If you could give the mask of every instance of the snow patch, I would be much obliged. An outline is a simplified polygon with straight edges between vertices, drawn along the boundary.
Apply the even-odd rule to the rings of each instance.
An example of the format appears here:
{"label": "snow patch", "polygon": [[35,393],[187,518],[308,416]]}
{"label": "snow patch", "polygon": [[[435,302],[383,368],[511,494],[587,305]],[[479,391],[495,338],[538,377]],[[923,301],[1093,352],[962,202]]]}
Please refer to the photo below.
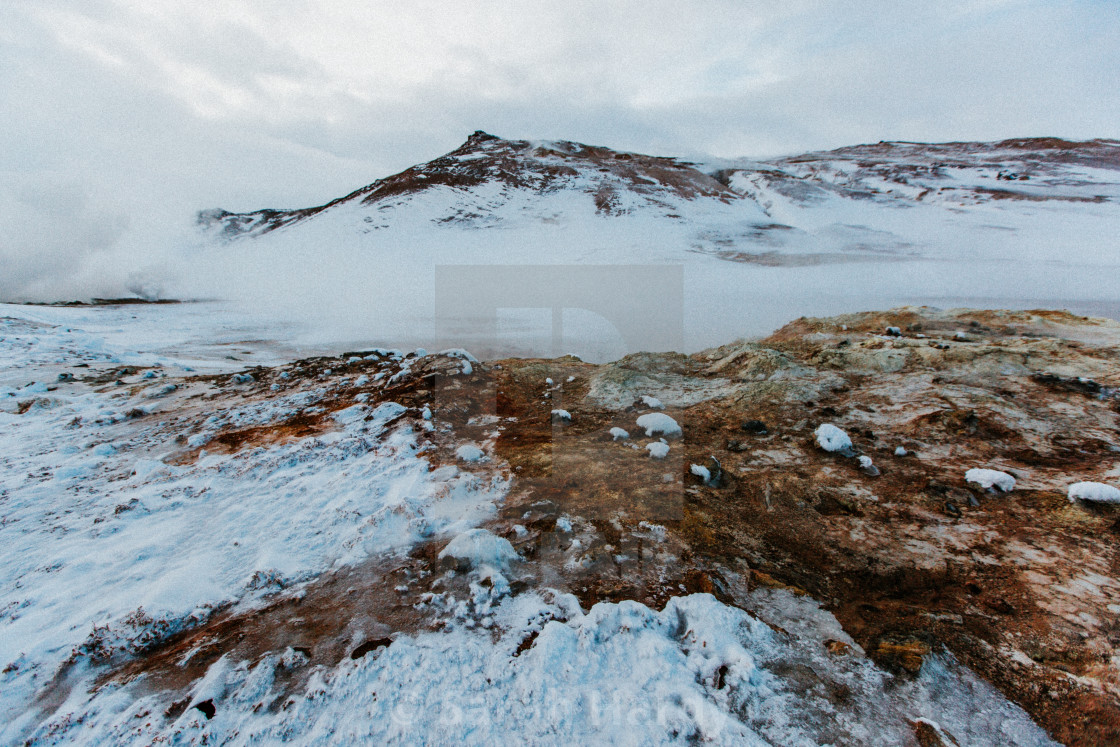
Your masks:
{"label": "snow patch", "polygon": [[1107,484],[1095,482],[1080,482],[1069,485],[1068,496],[1070,502],[1083,501],[1106,503],[1120,503],[1120,489]]}
{"label": "snow patch", "polygon": [[1016,482],[1015,478],[1008,473],[996,470],[981,468],[968,469],[965,475],[966,482],[978,485],[985,489],[995,489],[1001,492],[1008,493],[1014,489]]}
{"label": "snow patch", "polygon": [[639,427],[645,429],[646,436],[651,436],[660,433],[667,437],[678,436],[682,435],[682,430],[680,426],[673,418],[666,414],[658,412],[659,413],[648,413],[638,417],[636,423]]}

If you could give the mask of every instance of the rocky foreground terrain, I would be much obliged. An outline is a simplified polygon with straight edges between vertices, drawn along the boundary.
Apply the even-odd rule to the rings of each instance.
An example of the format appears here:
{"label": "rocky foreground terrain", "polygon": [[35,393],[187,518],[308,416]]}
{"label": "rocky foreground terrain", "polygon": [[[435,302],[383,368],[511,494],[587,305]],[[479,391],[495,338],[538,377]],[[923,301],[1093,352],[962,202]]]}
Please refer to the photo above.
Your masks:
{"label": "rocky foreground terrain", "polygon": [[[351,521],[413,538],[407,545],[366,534],[332,549],[342,559],[319,573],[255,573],[242,597],[204,606],[181,618],[149,616],[142,605],[130,617],[73,629],[86,637],[56,669],[15,659],[3,676],[35,693],[22,736],[43,744],[112,721],[91,707],[99,695],[147,699],[145,708],[123,713],[111,734],[144,740],[191,714],[203,724],[232,708],[210,684],[223,665],[278,660],[265,709],[320,686],[324,670],[386,656],[411,637],[467,625],[509,644],[508,666],[552,640],[539,625],[509,638],[492,606],[543,593],[577,600],[581,609],[629,600],[685,619],[680,600],[706,594],[768,626],[775,645],[792,652],[765,665],[817,713],[804,742],[877,743],[852,725],[878,708],[849,678],[856,667],[887,677],[887,691],[901,692],[946,663],[963,664],[1024,709],[1054,740],[1074,746],[1120,743],[1120,506],[1070,500],[1067,486],[1082,481],[1120,484],[1120,323],[1057,312],[944,311],[911,307],[823,319],[801,318],[760,342],[741,342],[695,354],[637,354],[600,366],[575,359],[475,361],[466,353],[366,351],[220,375],[183,374],[171,383],[153,367],[67,369],[53,392],[10,394],[4,408],[13,422],[62,406],[55,398],[68,387],[158,404],[121,413],[106,427],[134,429],[134,450],[159,456],[104,479],[120,484],[213,463],[248,475],[267,454],[280,453],[283,469],[306,458],[308,444],[331,443],[365,420],[369,451],[413,433],[425,472],[494,488],[501,497],[458,532],[450,512],[462,504],[462,483],[444,482],[421,512],[408,503],[430,477],[421,474],[377,515],[353,509]],[[912,713],[899,741],[922,744],[1023,743],[1006,734],[967,734]],[[170,495],[166,484],[129,502],[119,493],[99,504],[94,522],[105,532]],[[735,702],[736,664],[724,662],[702,676],[705,693]],[[1010,493],[965,481],[969,468],[997,469],[1016,478]],[[816,434],[826,422],[848,434],[852,448],[826,452]],[[951,691],[981,730],[987,708],[975,691]],[[231,539],[273,531],[275,505]],[[9,487],[1,496],[5,526],[21,526]],[[221,484],[193,476],[188,501]],[[310,496],[289,498],[294,518]],[[478,571],[479,556],[501,571]],[[349,465],[341,480],[365,476]],[[563,620],[558,601],[547,614]],[[249,490],[238,506],[258,501]],[[69,428],[93,427],[78,417]]]}

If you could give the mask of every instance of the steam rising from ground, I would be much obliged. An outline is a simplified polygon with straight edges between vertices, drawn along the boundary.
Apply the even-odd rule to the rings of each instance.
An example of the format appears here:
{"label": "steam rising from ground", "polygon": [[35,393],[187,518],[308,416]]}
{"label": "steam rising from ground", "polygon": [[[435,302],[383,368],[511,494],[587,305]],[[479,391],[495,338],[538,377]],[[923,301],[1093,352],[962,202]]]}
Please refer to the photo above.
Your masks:
{"label": "steam rising from ground", "polygon": [[34,178],[25,177],[0,188],[0,300],[19,302],[59,302],[132,296],[154,299],[173,292],[183,270],[181,248],[189,239],[187,220],[138,218],[104,191],[61,175],[41,175]]}

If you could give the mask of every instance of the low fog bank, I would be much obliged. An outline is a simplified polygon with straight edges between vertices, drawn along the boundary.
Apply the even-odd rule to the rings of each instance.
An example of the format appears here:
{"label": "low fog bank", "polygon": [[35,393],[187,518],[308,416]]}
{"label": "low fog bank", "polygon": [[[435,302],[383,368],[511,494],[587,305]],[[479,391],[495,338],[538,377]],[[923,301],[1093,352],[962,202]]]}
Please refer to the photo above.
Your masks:
{"label": "low fog bank", "polygon": [[[53,302],[134,296],[150,299],[223,299],[214,313],[237,315],[275,340],[309,349],[463,346],[485,357],[574,353],[592,361],[610,360],[640,349],[694,351],[768,333],[799,316],[819,316],[912,304],[1023,308],[1066,308],[1079,314],[1120,316],[1120,290],[1114,281],[1119,269],[1104,249],[1085,249],[1101,241],[1097,224],[1062,221],[1047,231],[1029,227],[978,238],[967,229],[883,258],[773,266],[729,261],[695,249],[685,228],[658,229],[622,218],[549,227],[359,232],[344,224],[275,232],[263,238],[226,242],[202,235],[192,215],[132,217],[74,184],[38,185],[39,192],[4,194],[1,300]],[[612,319],[589,306],[587,282],[559,271],[561,267],[597,266],[679,267],[680,293],[668,293],[640,278],[615,277],[594,287],[593,296],[619,297],[623,310]],[[517,266],[556,265],[558,274],[538,300],[508,294],[517,284]],[[462,300],[497,298],[498,309],[483,323],[467,317],[437,324],[437,308],[463,309]],[[437,284],[437,267],[491,265],[514,268],[513,275],[471,274]],[[788,247],[791,253],[815,250],[811,234],[805,247]],[[1076,244],[1083,247],[1076,256],[1062,247]],[[678,341],[665,335],[676,324]]]}

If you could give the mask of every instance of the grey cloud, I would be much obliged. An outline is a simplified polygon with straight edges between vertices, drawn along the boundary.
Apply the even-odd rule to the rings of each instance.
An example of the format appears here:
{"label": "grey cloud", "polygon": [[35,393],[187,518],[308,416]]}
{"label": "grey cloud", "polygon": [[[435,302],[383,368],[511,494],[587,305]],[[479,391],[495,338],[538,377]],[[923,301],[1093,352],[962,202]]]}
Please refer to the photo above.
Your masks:
{"label": "grey cloud", "polygon": [[[55,221],[70,232],[69,250],[54,242],[27,242],[59,196],[47,190],[0,223],[5,268],[51,267],[74,246],[119,257],[120,270],[156,261],[144,232],[154,226],[186,224],[196,209],[219,206],[237,210],[317,204],[454,147],[476,128],[511,137],[566,138],[650,153],[764,156],[884,139],[991,139],[1016,135],[1113,136],[1120,117],[1120,20],[1101,2],[1050,3],[1039,0],[978,0],[955,2],[717,2],[691,7],[676,3],[501,3],[384,5],[304,0],[211,6],[168,0],[157,4],[102,0],[42,0],[0,6],[0,98],[7,108],[0,136],[0,171],[15,180],[49,182],[59,174],[82,186],[94,205],[111,195],[112,208],[78,207]],[[7,204],[16,204],[10,188],[0,186]],[[109,232],[121,215],[129,228]]]}

